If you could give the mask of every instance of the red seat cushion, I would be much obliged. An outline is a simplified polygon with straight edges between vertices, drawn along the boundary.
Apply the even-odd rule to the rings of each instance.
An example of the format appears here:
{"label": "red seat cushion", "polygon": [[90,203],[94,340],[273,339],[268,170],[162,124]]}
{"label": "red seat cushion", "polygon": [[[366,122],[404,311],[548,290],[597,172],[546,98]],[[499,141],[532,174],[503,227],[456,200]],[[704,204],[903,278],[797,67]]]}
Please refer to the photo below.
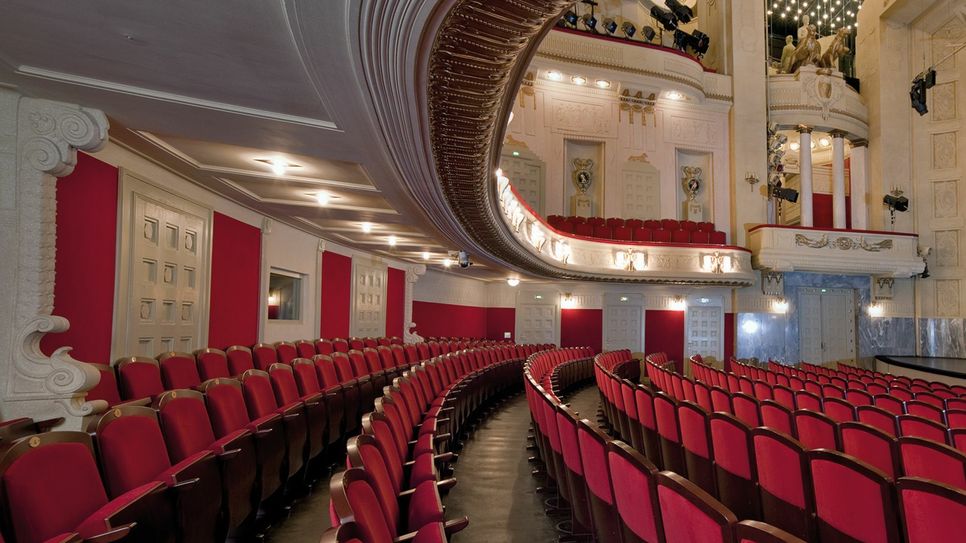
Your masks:
{"label": "red seat cushion", "polygon": [[84,538],[89,538],[104,532],[108,529],[108,524],[107,519],[124,507],[163,486],[161,482],[153,481],[152,482],[133,488],[109,502],[105,504],[87,517],[83,522],[79,524],[75,530]]}

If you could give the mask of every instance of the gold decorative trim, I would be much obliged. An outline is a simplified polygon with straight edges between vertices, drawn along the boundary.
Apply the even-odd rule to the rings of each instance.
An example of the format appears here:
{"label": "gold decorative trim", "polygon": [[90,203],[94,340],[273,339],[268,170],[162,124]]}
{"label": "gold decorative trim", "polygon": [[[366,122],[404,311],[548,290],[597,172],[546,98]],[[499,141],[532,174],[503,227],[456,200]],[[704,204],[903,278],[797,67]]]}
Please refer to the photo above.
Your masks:
{"label": "gold decorative trim", "polygon": [[862,250],[868,252],[879,252],[893,248],[894,243],[892,239],[887,239],[877,242],[870,243],[864,237],[858,240],[843,236],[830,240],[827,234],[818,239],[813,239],[808,237],[803,234],[795,234],[795,246],[802,246],[819,249],[827,247],[838,249],[845,251],[856,250]]}
{"label": "gold decorative trim", "polygon": [[519,147],[523,149],[530,150],[526,142],[517,139],[512,136],[512,134],[507,134],[504,142],[504,146],[510,146]]}

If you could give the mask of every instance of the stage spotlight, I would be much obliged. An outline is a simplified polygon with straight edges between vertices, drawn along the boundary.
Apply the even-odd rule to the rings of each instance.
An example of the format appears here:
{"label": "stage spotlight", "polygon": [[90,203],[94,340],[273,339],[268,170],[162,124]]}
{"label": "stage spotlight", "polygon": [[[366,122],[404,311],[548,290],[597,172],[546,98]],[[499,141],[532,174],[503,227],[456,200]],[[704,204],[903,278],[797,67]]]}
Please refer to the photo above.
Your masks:
{"label": "stage spotlight", "polygon": [[925,72],[922,76],[924,80],[927,89],[934,87],[936,83],[936,71],[931,68]]}
{"label": "stage spotlight", "polygon": [[687,52],[688,48],[692,45],[692,37],[687,33],[677,28],[674,32],[674,46],[683,52]]}
{"label": "stage spotlight", "polygon": [[678,0],[665,0],[665,4],[676,17],[683,23],[689,23],[692,19],[694,15],[691,8],[681,4]]}
{"label": "stage spotlight", "polygon": [[596,17],[592,14],[584,14],[581,18],[585,27],[591,32],[596,33],[596,28],[598,21]]}
{"label": "stage spotlight", "polygon": [[706,34],[696,29],[691,34],[693,39],[692,46],[694,51],[698,57],[703,57],[708,51],[710,44],[710,37]]}
{"label": "stage spotlight", "polygon": [[621,30],[625,35],[628,39],[632,39],[636,32],[636,28],[631,22],[625,21],[621,26]]}
{"label": "stage spotlight", "polygon": [[576,27],[579,17],[573,10],[569,10],[563,15],[563,20],[572,27]]}
{"label": "stage spotlight", "polygon": [[887,206],[892,210],[900,212],[907,212],[909,201],[907,197],[900,195],[887,194],[883,198],[883,204]]}
{"label": "stage spotlight", "polygon": [[792,203],[796,203],[800,193],[794,189],[781,187],[780,184],[774,186],[772,190],[771,196],[779,200],[783,200]]}
{"label": "stage spotlight", "polygon": [[657,33],[656,33],[655,29],[649,26],[644,26],[641,30],[643,38],[647,42],[652,42],[655,38]]}
{"label": "stage spotlight", "polygon": [[603,28],[607,34],[612,35],[617,31],[618,27],[617,23],[611,18],[606,18],[603,22]]}
{"label": "stage spotlight", "polygon": [[926,81],[921,75],[912,82],[912,86],[910,92],[911,105],[921,116],[926,114],[928,112],[927,103],[927,95],[926,93],[927,85]]}
{"label": "stage spotlight", "polygon": [[676,16],[671,12],[663,10],[657,6],[652,7],[650,12],[653,18],[657,20],[663,26],[665,30],[671,31],[676,30],[678,21]]}

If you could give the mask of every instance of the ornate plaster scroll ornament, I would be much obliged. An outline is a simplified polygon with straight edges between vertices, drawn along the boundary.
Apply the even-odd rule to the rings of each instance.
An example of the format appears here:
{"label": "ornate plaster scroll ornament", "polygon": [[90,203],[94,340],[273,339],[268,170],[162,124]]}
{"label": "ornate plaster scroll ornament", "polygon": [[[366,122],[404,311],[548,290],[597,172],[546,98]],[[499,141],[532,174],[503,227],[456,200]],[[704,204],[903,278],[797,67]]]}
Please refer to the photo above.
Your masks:
{"label": "ornate plaster scroll ornament", "polygon": [[829,245],[828,235],[823,235],[820,239],[816,240],[810,238],[802,234],[795,234],[795,242],[797,246],[804,246],[812,248],[822,248]]}
{"label": "ornate plaster scroll ornament", "polygon": [[879,252],[893,248],[894,243],[892,239],[887,239],[876,242],[869,242],[865,238],[855,239],[843,236],[830,240],[827,234],[816,240],[808,237],[802,234],[795,234],[795,241],[796,245],[819,249],[827,247],[845,251],[858,250],[869,252]]}

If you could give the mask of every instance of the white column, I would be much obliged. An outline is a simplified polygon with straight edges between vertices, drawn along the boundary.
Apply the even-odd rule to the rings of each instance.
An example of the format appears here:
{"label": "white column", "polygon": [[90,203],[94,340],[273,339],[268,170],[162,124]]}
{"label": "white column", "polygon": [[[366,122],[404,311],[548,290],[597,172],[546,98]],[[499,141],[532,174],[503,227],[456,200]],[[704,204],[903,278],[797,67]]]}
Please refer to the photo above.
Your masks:
{"label": "white column", "polygon": [[98,383],[101,374],[91,366],[70,356],[70,347],[62,347],[48,357],[40,350],[40,342],[45,333],[66,331],[70,325],[67,319],[51,314],[53,309],[56,236],[56,177],[68,175],[75,167],[77,150],[97,150],[107,142],[108,121],[102,112],[64,103],[24,97],[12,90],[0,88],[0,254],[4,254],[4,263],[0,268],[0,419],[65,417],[66,421],[58,430],[83,430],[83,417],[107,409],[104,401],[86,402],[86,392]]}
{"label": "white column", "polygon": [[833,213],[833,228],[843,229],[847,227],[846,212],[845,178],[844,161],[844,133],[840,131],[832,131],[832,149],[833,153],[832,164]]}
{"label": "white column", "polygon": [[868,205],[867,201],[869,164],[868,163],[868,141],[856,139],[851,142],[850,175],[852,229],[868,229]]}
{"label": "white column", "polygon": [[814,218],[813,207],[813,180],[811,148],[811,136],[812,128],[801,124],[797,129],[800,135],[799,143],[800,191],[799,198],[801,219],[800,217],[800,225],[804,227],[812,227]]}
{"label": "white column", "polygon": [[426,266],[422,264],[414,264],[406,268],[405,272],[406,276],[404,310],[404,320],[403,339],[405,343],[415,343],[424,341],[422,337],[410,332],[410,330],[414,323],[412,321],[412,311],[414,295],[413,291],[415,282],[426,272]]}

